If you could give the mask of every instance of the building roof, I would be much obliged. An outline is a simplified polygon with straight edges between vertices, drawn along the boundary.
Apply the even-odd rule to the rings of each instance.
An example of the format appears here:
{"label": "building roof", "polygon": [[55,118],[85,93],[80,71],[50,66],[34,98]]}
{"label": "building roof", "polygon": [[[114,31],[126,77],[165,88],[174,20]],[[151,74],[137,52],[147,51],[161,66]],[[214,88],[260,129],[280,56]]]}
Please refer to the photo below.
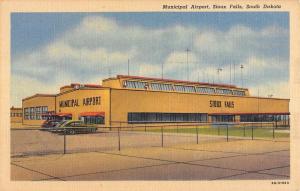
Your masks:
{"label": "building roof", "polygon": [[55,94],[35,94],[35,95],[24,98],[21,100],[26,100],[36,97],[54,97],[57,95]]}
{"label": "building roof", "polygon": [[73,88],[75,86],[83,86],[89,88],[100,88],[103,86],[96,84],[86,84],[74,83],[69,84],[71,85],[67,85],[60,87],[60,89],[69,88]]}
{"label": "building roof", "polygon": [[[117,79],[129,79],[146,80],[150,80],[162,82],[176,83],[185,84],[196,85],[213,86],[219,87],[234,88],[239,88],[237,87],[238,86],[227,84],[215,83],[199,82],[187,81],[181,80],[165,79],[159,78],[145,77],[137,76],[121,75],[117,75]],[[112,79],[114,78],[109,78],[106,80]],[[245,88],[240,88],[238,89],[247,89]]]}
{"label": "building roof", "polygon": [[15,107],[13,106],[9,109],[14,110],[22,110],[22,107]]}

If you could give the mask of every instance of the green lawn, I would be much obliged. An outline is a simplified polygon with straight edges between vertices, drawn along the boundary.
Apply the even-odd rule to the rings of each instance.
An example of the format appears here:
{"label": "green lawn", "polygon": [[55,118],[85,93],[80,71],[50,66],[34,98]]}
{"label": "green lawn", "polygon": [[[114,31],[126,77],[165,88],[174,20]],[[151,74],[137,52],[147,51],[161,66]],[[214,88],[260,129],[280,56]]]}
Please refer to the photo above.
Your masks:
{"label": "green lawn", "polygon": [[[250,137],[252,136],[252,129],[250,128],[246,128],[244,132],[244,128],[228,128],[228,134],[229,136]],[[227,129],[223,127],[219,129],[215,127],[216,128],[198,128],[198,132],[199,134],[210,135],[227,135]],[[262,128],[254,128],[253,131],[253,137],[273,137],[273,133],[272,129]],[[165,128],[162,132],[169,133],[189,133],[196,134],[196,128],[193,128],[188,127],[184,128]],[[275,131],[275,137],[289,137],[289,133],[276,132],[276,129]],[[161,129],[152,129],[148,128],[146,132],[161,132]]]}

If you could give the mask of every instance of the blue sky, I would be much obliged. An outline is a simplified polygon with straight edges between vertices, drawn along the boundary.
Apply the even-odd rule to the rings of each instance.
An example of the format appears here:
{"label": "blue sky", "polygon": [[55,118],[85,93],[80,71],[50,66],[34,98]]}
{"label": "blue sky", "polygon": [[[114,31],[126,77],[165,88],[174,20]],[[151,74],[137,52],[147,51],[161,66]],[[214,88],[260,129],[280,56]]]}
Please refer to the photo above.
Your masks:
{"label": "blue sky", "polygon": [[[172,13],[165,12],[161,13],[11,13],[11,45],[12,71],[11,105],[20,106],[22,98],[37,93],[56,93],[59,87],[72,82],[89,83],[100,83],[101,79],[118,74],[127,74],[127,61],[129,57],[131,64],[131,74],[145,76],[160,77],[162,63],[164,67],[164,78],[170,78],[186,80],[231,83],[242,86],[241,72],[239,66],[243,63],[243,85],[249,87],[253,96],[259,88],[260,95],[266,96],[272,94],[276,97],[288,97],[288,85],[289,75],[287,67],[289,67],[289,14],[284,12],[236,13]],[[187,69],[185,48],[190,48],[188,69]],[[218,76],[216,71],[217,67],[224,69]]]}

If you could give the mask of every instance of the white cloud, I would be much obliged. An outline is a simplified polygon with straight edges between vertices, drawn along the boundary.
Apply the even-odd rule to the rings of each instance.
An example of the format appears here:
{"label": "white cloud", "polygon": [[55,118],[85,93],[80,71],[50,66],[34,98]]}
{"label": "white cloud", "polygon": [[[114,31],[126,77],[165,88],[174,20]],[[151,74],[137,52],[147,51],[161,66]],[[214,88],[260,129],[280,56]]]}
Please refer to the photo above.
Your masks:
{"label": "white cloud", "polygon": [[143,62],[141,65],[140,63],[139,70],[139,76],[148,76],[161,77],[162,71],[162,67],[158,65],[144,64]]}
{"label": "white cloud", "polygon": [[36,80],[29,78],[25,76],[13,75],[11,75],[11,103],[15,103],[13,105],[17,107],[21,107],[22,105],[22,99],[33,95],[37,93],[51,94],[58,93],[59,89],[59,86],[55,85],[50,85],[46,86],[42,83]]}
{"label": "white cloud", "polygon": [[[283,84],[288,82],[288,34],[287,30],[274,25],[256,29],[241,25],[236,25],[225,31],[210,29],[203,29],[198,26],[186,26],[178,24],[173,26],[167,26],[160,28],[149,28],[137,25],[126,25],[116,20],[99,16],[87,16],[78,25],[70,29],[53,41],[27,54],[21,54],[17,57],[13,58],[12,69],[13,78],[12,83],[12,95],[17,99],[13,99],[12,104],[17,104],[19,99],[28,95],[42,91],[55,92],[55,88],[70,82],[92,83],[92,79],[97,80],[93,83],[98,83],[101,78],[107,77],[109,72],[113,75],[120,74],[127,74],[127,59],[130,58],[130,74],[157,77],[161,77],[161,65],[164,64],[164,77],[187,80],[186,48],[190,48],[189,57],[189,80],[197,80],[215,82],[219,79],[226,83],[230,83],[230,64],[231,68],[231,77],[236,79],[235,83],[241,85],[239,65],[244,64],[243,74],[244,84],[254,88],[259,86],[263,89],[272,86],[269,84]],[[24,79],[21,89],[16,79]],[[217,67],[224,70],[218,76]],[[285,93],[276,93],[275,96],[285,96]]]}
{"label": "white cloud", "polygon": [[287,98],[287,100],[290,96],[289,82],[280,82],[276,83],[268,82],[267,83],[261,84],[261,85],[249,87],[250,94],[253,96],[268,97],[271,95],[272,97],[283,98]]}

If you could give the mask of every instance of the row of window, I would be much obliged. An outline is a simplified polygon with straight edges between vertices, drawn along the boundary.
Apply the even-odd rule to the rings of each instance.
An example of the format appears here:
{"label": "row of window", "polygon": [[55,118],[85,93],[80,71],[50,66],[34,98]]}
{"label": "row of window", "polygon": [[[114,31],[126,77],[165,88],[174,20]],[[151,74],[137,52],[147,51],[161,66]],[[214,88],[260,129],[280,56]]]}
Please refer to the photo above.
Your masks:
{"label": "row of window", "polygon": [[24,119],[29,120],[46,120],[47,118],[48,117],[42,115],[45,114],[48,112],[48,106],[40,106],[38,107],[34,107],[24,108]]}
{"label": "row of window", "polygon": [[[207,122],[208,120],[208,115],[203,113],[149,113],[143,112],[139,113],[135,112],[130,112],[132,113],[128,113],[128,122],[131,123],[144,123],[165,122]],[[248,115],[240,115],[240,121],[243,122],[265,122],[284,121],[288,121],[289,116],[287,115],[270,115],[262,114],[258,115],[254,114],[250,114]],[[234,122],[235,120],[235,115],[212,115],[211,118],[212,122]]]}
{"label": "row of window", "polygon": [[215,94],[215,89],[214,88],[204,87],[196,87],[196,92],[199,93],[214,94]]}
{"label": "row of window", "polygon": [[176,85],[159,83],[149,83],[149,87],[147,82],[133,81],[124,81],[124,87],[128,88],[141,89],[146,89],[150,88],[151,90],[166,91],[173,91],[184,92],[197,93],[216,94],[232,95],[241,96],[245,96],[245,91],[238,90],[224,89],[219,88],[203,87],[186,86],[182,85]]}
{"label": "row of window", "polygon": [[235,116],[233,115],[212,115],[211,118],[212,122],[234,122],[235,120]]}
{"label": "row of window", "polygon": [[131,123],[142,123],[147,122],[151,123],[156,122],[206,122],[207,120],[207,114],[197,113],[139,113],[131,112],[133,113],[128,113],[128,122]]}
{"label": "row of window", "polygon": [[22,113],[10,113],[10,116],[13,117],[22,117]]}
{"label": "row of window", "polygon": [[104,124],[104,117],[100,116],[83,116],[85,117],[80,117],[80,121],[81,120],[86,124]]}
{"label": "row of window", "polygon": [[[253,114],[249,114],[247,115],[240,115],[240,122],[266,122],[283,121],[288,121],[288,115],[277,115],[259,114],[261,115]],[[211,116],[212,122],[234,122],[235,120],[235,116],[233,115],[213,115]]]}
{"label": "row of window", "polygon": [[266,122],[283,121],[288,121],[289,116],[287,115],[272,115],[264,114],[256,115],[258,114],[254,115],[250,114],[248,115],[241,115],[240,117],[240,121],[243,122]]}
{"label": "row of window", "polygon": [[233,89],[232,95],[241,96],[245,96],[245,92],[244,91],[234,90]]}
{"label": "row of window", "polygon": [[150,88],[153,90],[168,91],[173,91],[173,88],[171,84],[166,84],[154,83],[150,83]]}

